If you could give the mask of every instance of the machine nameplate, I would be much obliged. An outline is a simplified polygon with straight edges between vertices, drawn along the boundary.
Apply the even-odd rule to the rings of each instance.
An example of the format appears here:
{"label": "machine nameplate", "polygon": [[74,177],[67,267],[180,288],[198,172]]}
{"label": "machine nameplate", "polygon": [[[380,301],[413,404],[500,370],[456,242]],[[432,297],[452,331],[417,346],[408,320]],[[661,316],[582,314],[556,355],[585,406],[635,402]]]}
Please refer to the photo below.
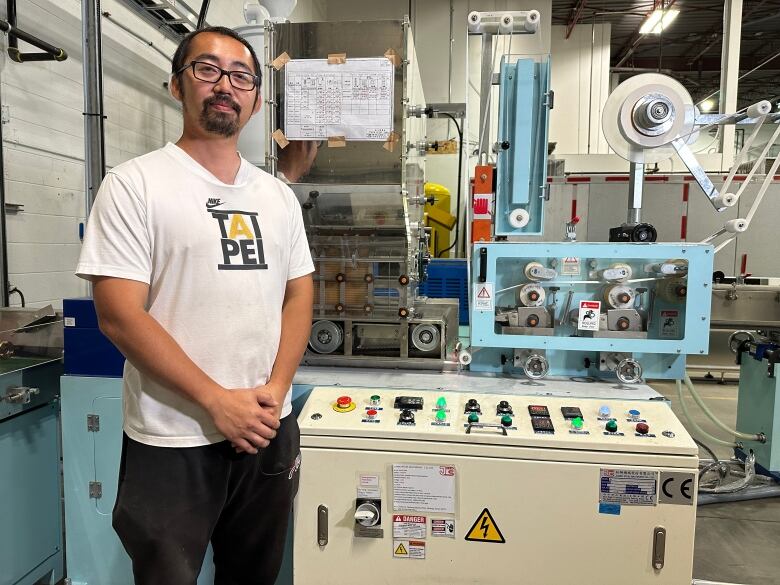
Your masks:
{"label": "machine nameplate", "polygon": [[658,473],[654,471],[627,469],[616,469],[602,468],[600,474],[599,499],[600,503],[615,503],[623,505],[653,506],[657,505],[657,489]]}

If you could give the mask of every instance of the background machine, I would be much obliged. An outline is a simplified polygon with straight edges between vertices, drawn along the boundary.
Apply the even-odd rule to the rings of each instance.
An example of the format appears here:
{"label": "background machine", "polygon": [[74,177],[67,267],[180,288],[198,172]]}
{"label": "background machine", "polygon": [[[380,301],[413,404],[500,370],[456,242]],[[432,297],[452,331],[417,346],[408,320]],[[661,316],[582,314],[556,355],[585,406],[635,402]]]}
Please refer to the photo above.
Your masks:
{"label": "background machine", "polygon": [[429,230],[423,220],[426,197],[424,190],[424,166],[427,144],[423,114],[426,108],[409,21],[388,21],[324,23],[275,23],[266,32],[267,61],[275,64],[268,77],[268,168],[274,172],[292,140],[320,143],[310,172],[291,186],[301,203],[307,234],[316,268],[314,319],[305,365],[373,366],[441,369],[451,357],[458,335],[458,300],[432,299],[417,296],[417,285],[425,280],[429,256]]}

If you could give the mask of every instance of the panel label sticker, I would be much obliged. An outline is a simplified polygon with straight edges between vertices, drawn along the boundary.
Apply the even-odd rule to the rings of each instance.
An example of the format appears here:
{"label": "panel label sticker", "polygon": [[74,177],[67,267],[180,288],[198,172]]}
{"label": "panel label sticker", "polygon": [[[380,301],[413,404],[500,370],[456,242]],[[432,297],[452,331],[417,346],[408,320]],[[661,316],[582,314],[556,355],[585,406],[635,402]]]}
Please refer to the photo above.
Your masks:
{"label": "panel label sticker", "polygon": [[441,465],[393,464],[392,468],[393,478],[393,511],[402,511],[427,512],[450,514],[455,514],[456,488],[457,475],[455,466]]}
{"label": "panel label sticker", "polygon": [[660,490],[658,496],[659,503],[664,504],[687,505],[693,505],[693,497],[695,492],[696,480],[695,474],[680,472],[661,472],[659,482]]}
{"label": "panel label sticker", "polygon": [[469,541],[499,543],[505,543],[506,541],[496,523],[493,517],[487,508],[484,508],[466,535],[465,540]]}
{"label": "panel label sticker", "polygon": [[581,265],[580,258],[576,257],[567,257],[562,259],[562,267],[561,274],[564,275],[575,276],[580,275],[581,271]]}
{"label": "panel label sticker", "polygon": [[659,337],[664,338],[680,338],[680,312],[677,310],[663,310],[659,313],[661,317],[660,322],[660,330]]}
{"label": "panel label sticker", "polygon": [[369,474],[361,474],[358,479],[357,494],[357,498],[379,499],[381,496],[380,490],[379,475]]}
{"label": "panel label sticker", "polygon": [[658,473],[653,471],[626,469],[610,469],[602,468],[600,474],[599,503],[611,503],[625,505],[640,505],[655,506],[657,502],[657,493]]}
{"label": "panel label sticker", "polygon": [[64,326],[67,327],[75,327],[76,325],[76,321],[75,317],[65,317],[64,320]]}
{"label": "panel label sticker", "polygon": [[431,519],[431,535],[434,537],[442,537],[455,538],[455,519]]}
{"label": "panel label sticker", "polygon": [[490,282],[485,282],[487,283],[474,284],[473,289],[473,306],[475,310],[494,311],[494,283]]}
{"label": "panel label sticker", "polygon": [[393,558],[416,559],[425,560],[425,541],[407,540],[394,540],[393,545]]}
{"label": "panel label sticker", "polygon": [[427,516],[398,515],[393,515],[393,537],[396,539],[422,539],[426,538],[427,532]]}
{"label": "panel label sticker", "polygon": [[603,503],[603,502],[599,504],[599,513],[601,514],[616,515],[620,515],[621,508],[620,504]]}
{"label": "panel label sticker", "polygon": [[598,331],[600,323],[600,311],[601,301],[580,301],[579,305],[578,322],[577,326],[578,330],[591,331]]}

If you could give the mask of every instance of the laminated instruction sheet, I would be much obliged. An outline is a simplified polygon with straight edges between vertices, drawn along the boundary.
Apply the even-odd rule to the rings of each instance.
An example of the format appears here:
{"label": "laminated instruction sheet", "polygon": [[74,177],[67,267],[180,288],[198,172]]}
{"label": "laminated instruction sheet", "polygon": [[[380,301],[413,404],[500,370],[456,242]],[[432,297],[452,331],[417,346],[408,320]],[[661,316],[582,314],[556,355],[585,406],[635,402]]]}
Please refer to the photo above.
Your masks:
{"label": "laminated instruction sheet", "polygon": [[343,63],[328,63],[328,59],[314,59],[292,60],[285,64],[285,99],[284,103],[285,135],[288,140],[326,140],[331,137],[343,137],[347,140],[386,141],[393,129],[393,103],[395,67],[387,57],[374,58],[349,58]]}
{"label": "laminated instruction sheet", "polygon": [[454,514],[456,501],[456,467],[448,465],[432,465],[394,464],[392,468],[393,478],[393,507],[395,511],[403,510]]}

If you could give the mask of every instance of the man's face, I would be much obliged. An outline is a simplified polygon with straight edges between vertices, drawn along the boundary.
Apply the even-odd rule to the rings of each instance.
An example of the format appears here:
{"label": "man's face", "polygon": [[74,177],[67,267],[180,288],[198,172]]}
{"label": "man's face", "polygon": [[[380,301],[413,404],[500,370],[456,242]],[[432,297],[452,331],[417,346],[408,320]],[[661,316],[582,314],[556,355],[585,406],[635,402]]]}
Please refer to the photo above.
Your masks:
{"label": "man's face", "polygon": [[[234,136],[260,108],[261,102],[258,95],[259,87],[248,91],[234,88],[225,74],[216,84],[195,79],[192,68],[188,68],[174,80],[173,91],[183,104],[185,126],[196,127],[204,132],[225,137]],[[213,64],[221,69],[244,71],[255,74],[252,57],[248,49],[240,42],[232,38],[214,33],[201,33],[192,40],[185,63],[196,61]]]}

